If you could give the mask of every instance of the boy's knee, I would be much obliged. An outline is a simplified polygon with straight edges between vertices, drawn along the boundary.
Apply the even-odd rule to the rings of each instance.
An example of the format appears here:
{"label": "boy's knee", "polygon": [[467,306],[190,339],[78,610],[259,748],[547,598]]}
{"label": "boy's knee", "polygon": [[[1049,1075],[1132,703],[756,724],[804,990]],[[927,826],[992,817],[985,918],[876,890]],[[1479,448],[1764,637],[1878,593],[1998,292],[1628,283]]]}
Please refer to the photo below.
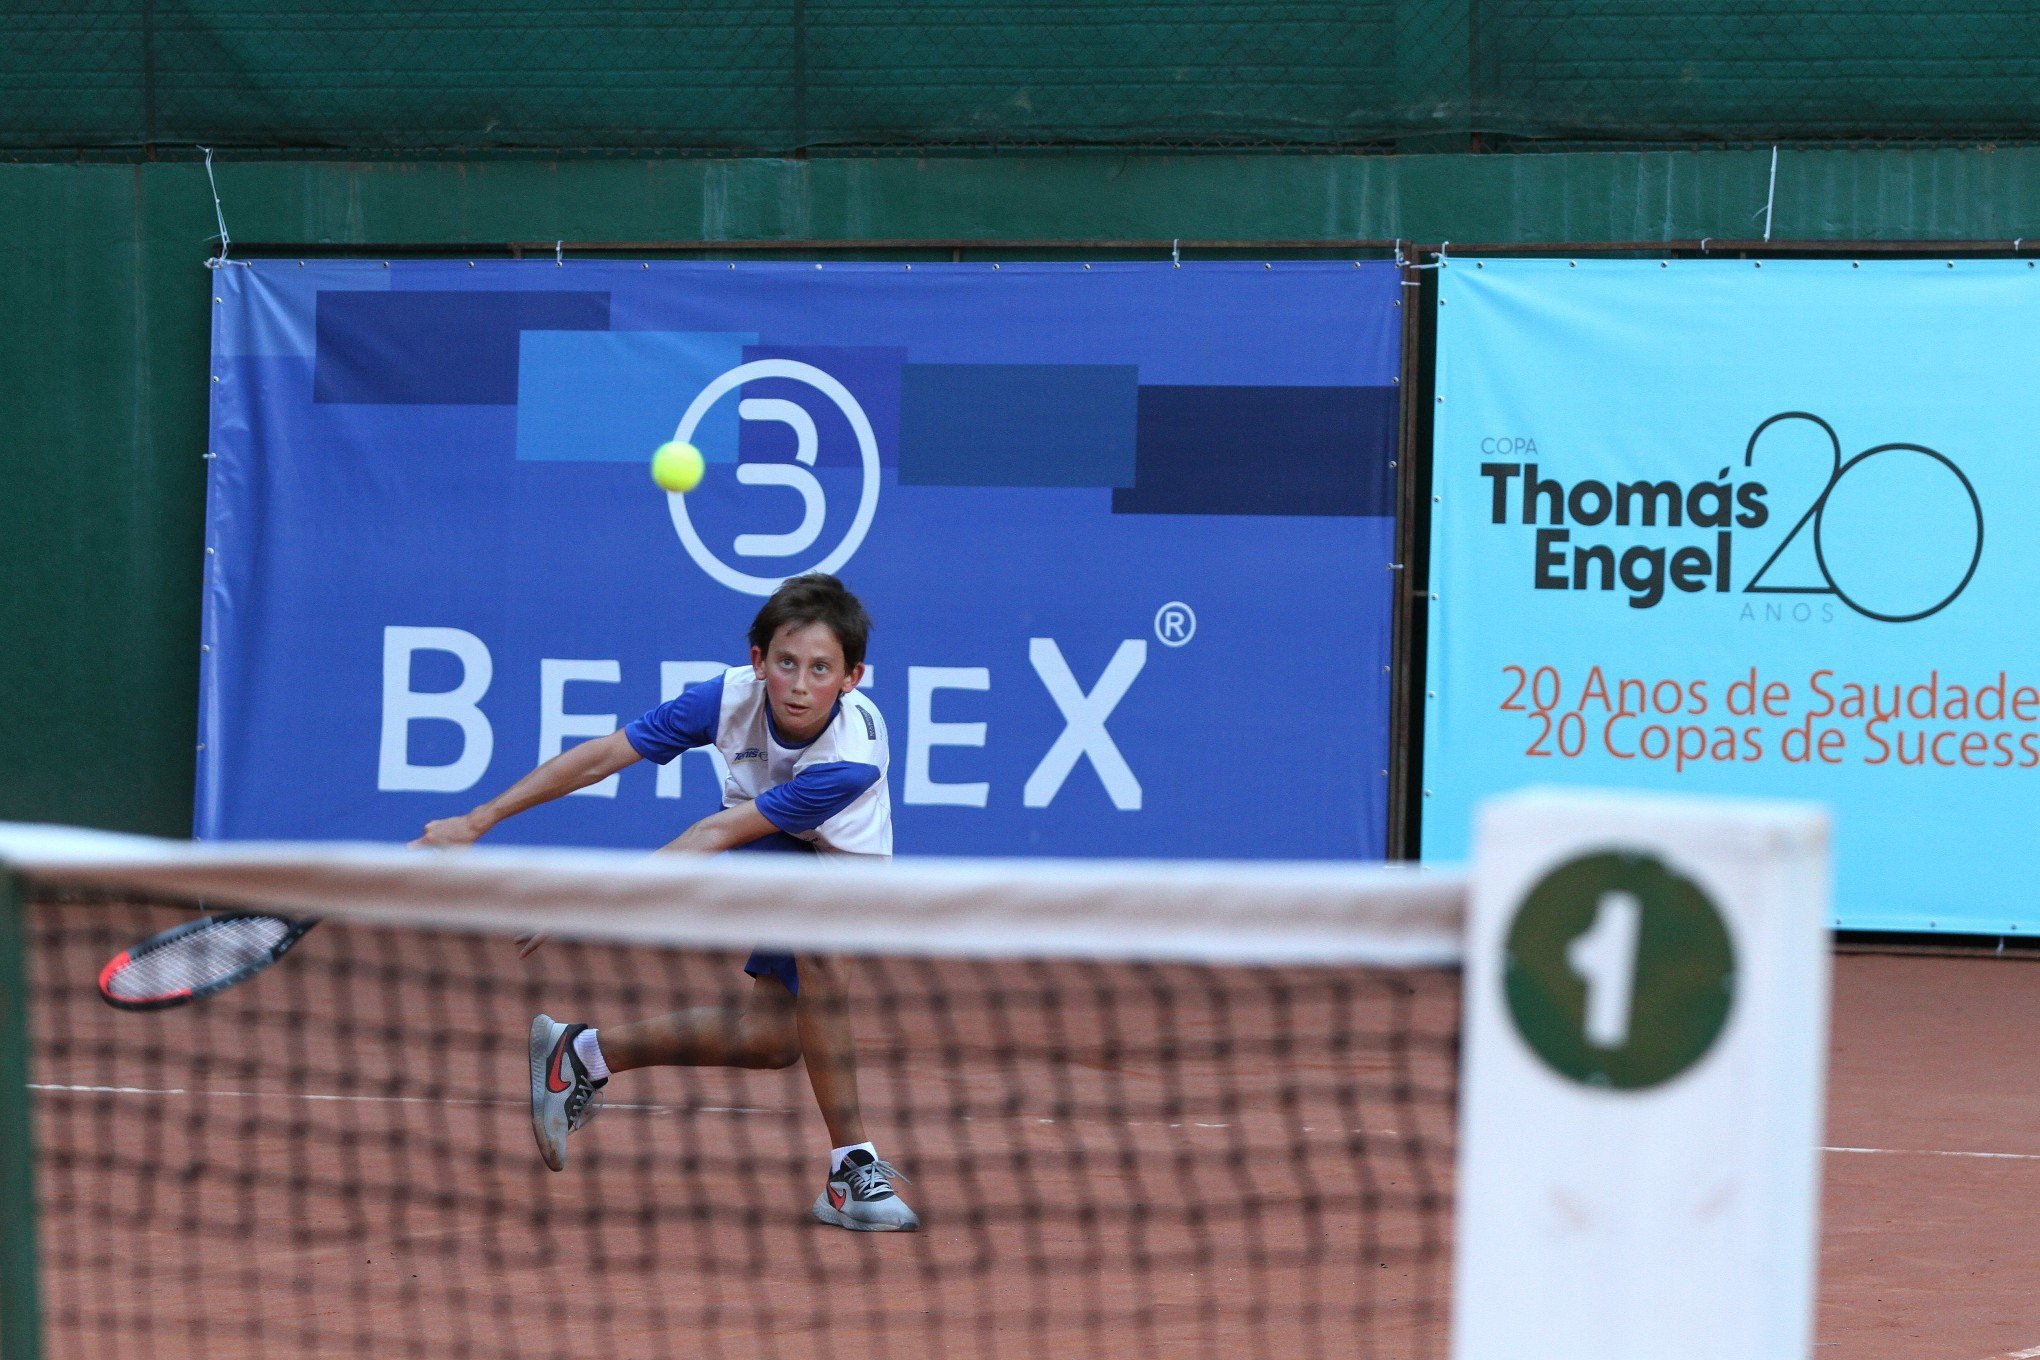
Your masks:
{"label": "boy's knee", "polygon": [[798,1064],[803,1056],[798,1037],[789,1037],[769,1043],[759,1049],[757,1066],[770,1069],[785,1069]]}
{"label": "boy's knee", "polygon": [[762,1069],[781,1069],[793,1066],[801,1060],[802,1052],[797,1029],[790,1025],[778,1026],[755,1027],[745,1034],[740,1054],[743,1064],[748,1067]]}

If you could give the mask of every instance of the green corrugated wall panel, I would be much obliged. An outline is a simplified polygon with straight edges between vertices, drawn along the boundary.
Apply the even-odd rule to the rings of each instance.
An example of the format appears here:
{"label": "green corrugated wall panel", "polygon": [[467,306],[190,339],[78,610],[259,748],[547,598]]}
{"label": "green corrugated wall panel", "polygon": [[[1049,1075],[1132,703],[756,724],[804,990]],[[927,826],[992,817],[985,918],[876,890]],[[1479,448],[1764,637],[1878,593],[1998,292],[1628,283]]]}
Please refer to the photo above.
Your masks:
{"label": "green corrugated wall panel", "polygon": [[[6,373],[0,555],[0,817],[72,820],[161,831],[186,831],[194,757],[202,454],[207,402],[206,217],[178,176],[40,165],[0,167],[0,223],[12,246],[1,264],[0,372]],[[159,191],[173,207],[160,212],[150,200]]]}
{"label": "green corrugated wall panel", "polygon": [[[203,167],[180,165],[0,165],[0,223],[13,247],[0,260],[0,371],[6,372],[0,547],[0,818],[53,819],[172,834],[188,831],[194,750],[210,279],[201,262],[214,227]],[[407,242],[446,248],[557,238],[611,241],[1164,238],[1214,239],[1395,238],[1473,242],[1746,238],[1758,232],[1770,165],[1767,153],[1671,152],[1652,154],[1116,157],[427,163],[223,163],[217,173],[235,238],[321,246]],[[1782,239],[2040,238],[2040,150],[1787,152],[1780,163],[1775,233]]]}
{"label": "green corrugated wall panel", "polygon": [[[236,238],[264,241],[434,243],[569,240],[652,241],[933,238],[1452,239],[1463,242],[1660,240],[1759,236],[1769,177],[1768,151],[1526,154],[1522,155],[1071,157],[913,159],[493,161],[407,165],[263,162],[221,165],[218,173]],[[2040,149],[1889,149],[1785,152],[1780,159],[1774,232],[1778,238],[1953,239],[2040,235]],[[148,171],[188,208],[208,213],[202,169],[158,165]],[[110,167],[81,173],[126,175]]]}

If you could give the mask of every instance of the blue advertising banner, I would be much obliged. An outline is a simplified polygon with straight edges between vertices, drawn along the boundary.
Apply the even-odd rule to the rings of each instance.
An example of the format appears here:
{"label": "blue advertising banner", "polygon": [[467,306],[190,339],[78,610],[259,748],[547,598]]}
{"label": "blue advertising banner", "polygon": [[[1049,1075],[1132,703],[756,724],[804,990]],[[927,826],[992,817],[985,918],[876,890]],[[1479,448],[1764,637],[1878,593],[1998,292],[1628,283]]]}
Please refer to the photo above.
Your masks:
{"label": "blue advertising banner", "polygon": [[[545,262],[242,262],[217,271],[197,834],[203,837],[410,838],[427,819],[466,809],[571,743],[605,733],[692,683],[745,660],[749,619],[780,579],[815,568],[842,574],[875,618],[866,688],[888,721],[900,853],[1373,858],[1383,853],[1400,282],[1392,264],[898,264]],[[692,752],[664,768],[648,764],[505,824],[492,840],[654,848],[720,804],[714,756]],[[676,436],[701,448],[709,470],[690,495],[667,496],[647,476],[651,451]]]}
{"label": "blue advertising banner", "polygon": [[2040,475],[2027,447],[2040,423],[2040,275],[2028,261],[1600,262],[1454,260],[1441,272],[1423,842],[1427,858],[1462,857],[1472,803],[1495,790],[1545,782],[1822,800],[1836,810],[1838,926],[2006,934],[2040,931],[2040,907],[2020,856],[2040,819],[2040,560]]}

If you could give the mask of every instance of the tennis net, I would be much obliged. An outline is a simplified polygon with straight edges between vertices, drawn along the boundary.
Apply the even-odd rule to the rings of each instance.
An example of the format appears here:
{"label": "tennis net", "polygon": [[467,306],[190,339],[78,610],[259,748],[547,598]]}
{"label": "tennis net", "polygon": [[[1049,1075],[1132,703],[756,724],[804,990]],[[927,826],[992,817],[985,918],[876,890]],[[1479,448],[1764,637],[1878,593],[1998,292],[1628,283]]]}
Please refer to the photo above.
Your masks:
{"label": "tennis net", "polygon": [[[44,1356],[1027,1356],[1444,1355],[1458,1051],[1459,880],[1413,871],[1316,867],[903,862],[882,871],[790,862],[708,863],[531,850],[435,857],[364,848],[198,846],[21,834],[0,844],[19,875]],[[692,1007],[743,1004],[745,946],[757,944],[847,958],[864,1120],[923,1222],[917,1234],[848,1234],[813,1221],[830,1143],[803,1070],[654,1067],[617,1074],[556,1175],[533,1149],[526,1032],[535,1012],[604,1027]],[[269,971],[201,1002],[147,1014],[110,1009],[94,984],[108,957],[190,916],[198,904],[325,919]],[[553,937],[521,961],[514,936],[542,923]]]}

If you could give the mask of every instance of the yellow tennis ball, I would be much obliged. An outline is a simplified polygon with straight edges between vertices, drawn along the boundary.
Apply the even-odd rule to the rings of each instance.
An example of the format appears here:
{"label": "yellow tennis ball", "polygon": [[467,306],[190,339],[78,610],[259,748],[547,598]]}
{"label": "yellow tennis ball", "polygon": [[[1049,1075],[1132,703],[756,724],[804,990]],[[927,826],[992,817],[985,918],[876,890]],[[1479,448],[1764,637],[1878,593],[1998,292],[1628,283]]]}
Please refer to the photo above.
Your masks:
{"label": "yellow tennis ball", "polygon": [[656,450],[651,463],[651,477],[660,487],[670,492],[685,493],[695,488],[702,479],[705,468],[704,460],[699,450],[691,444],[679,441],[668,441]]}

